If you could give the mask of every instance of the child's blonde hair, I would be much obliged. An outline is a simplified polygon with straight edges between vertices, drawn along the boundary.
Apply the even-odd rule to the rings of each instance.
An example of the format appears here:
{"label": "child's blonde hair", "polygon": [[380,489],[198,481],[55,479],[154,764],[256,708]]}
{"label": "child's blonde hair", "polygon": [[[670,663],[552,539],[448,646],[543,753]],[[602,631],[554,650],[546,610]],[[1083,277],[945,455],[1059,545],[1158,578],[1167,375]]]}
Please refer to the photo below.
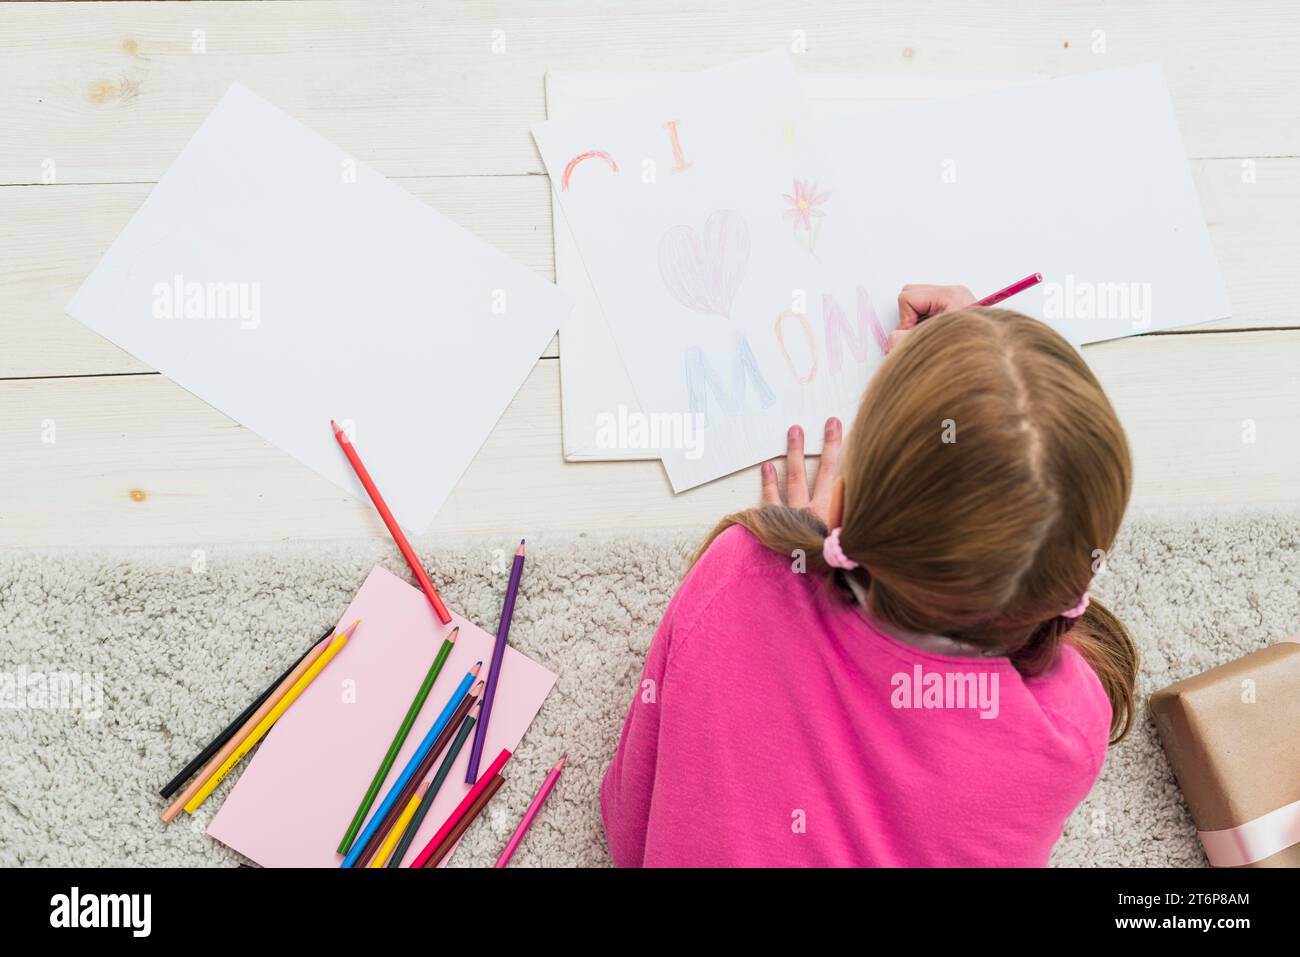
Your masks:
{"label": "child's blonde hair", "polygon": [[[1125,736],[1131,724],[1137,652],[1124,626],[1095,599],[1078,620],[1060,614],[1076,606],[1117,535],[1131,490],[1131,461],[1124,432],[1098,381],[1074,349],[1048,325],[1002,309],[968,309],[924,321],[881,367],[867,390],[847,440],[842,466],[846,489],[840,546],[861,568],[835,575],[853,575],[865,587],[868,611],[882,622],[907,631],[944,635],[1010,658],[1022,674],[1038,674],[1051,664],[1063,639],[1070,641],[1096,671],[1112,704],[1112,743]],[[742,524],[768,547],[787,556],[801,549],[811,570],[828,570],[821,553],[827,530],[809,511],[770,506],[729,515],[715,528],[701,550],[729,525]]]}

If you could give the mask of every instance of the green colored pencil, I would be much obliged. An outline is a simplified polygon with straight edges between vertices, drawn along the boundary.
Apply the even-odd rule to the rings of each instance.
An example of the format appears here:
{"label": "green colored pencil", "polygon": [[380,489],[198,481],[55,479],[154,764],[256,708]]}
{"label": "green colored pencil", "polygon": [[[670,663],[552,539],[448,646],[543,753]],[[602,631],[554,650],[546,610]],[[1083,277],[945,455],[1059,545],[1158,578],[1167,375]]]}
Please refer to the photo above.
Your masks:
{"label": "green colored pencil", "polygon": [[431,780],[430,785],[387,863],[388,868],[400,868],[402,860],[429,810],[452,766],[465,743],[479,716],[481,703],[476,703],[470,710],[437,771]]}
{"label": "green colored pencil", "polygon": [[378,793],[417,717],[453,648],[459,631],[458,626],[453,628],[443,643],[422,684],[411,704],[386,754],[362,800],[337,850],[340,855],[347,855]]}

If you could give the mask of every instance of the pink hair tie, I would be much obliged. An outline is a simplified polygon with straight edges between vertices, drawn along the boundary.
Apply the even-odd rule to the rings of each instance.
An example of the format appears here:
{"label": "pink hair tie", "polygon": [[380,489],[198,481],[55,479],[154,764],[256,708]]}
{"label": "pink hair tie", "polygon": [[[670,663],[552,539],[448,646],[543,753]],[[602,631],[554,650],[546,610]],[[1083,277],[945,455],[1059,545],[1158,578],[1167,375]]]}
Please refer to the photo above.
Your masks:
{"label": "pink hair tie", "polygon": [[1076,619],[1083,615],[1090,603],[1090,595],[1085,590],[1078,604],[1074,607],[1061,613],[1062,616],[1071,619]]}
{"label": "pink hair tie", "polygon": [[856,569],[860,565],[846,555],[840,543],[841,528],[836,526],[824,540],[823,549],[823,556],[827,564],[832,567],[848,570]]}

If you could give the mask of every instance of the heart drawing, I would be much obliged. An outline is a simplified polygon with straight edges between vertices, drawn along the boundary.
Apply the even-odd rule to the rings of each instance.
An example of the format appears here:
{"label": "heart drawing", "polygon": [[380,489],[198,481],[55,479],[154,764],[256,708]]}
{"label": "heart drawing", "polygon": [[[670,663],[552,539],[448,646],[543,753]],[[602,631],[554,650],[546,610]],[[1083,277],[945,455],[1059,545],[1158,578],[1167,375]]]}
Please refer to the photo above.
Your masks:
{"label": "heart drawing", "polygon": [[660,241],[658,249],[659,268],[664,285],[676,300],[693,311],[729,319],[732,303],[746,271],[750,248],[747,226],[740,214],[730,210],[719,210],[711,214],[705,223],[703,240],[691,226],[677,225],[666,231]]}

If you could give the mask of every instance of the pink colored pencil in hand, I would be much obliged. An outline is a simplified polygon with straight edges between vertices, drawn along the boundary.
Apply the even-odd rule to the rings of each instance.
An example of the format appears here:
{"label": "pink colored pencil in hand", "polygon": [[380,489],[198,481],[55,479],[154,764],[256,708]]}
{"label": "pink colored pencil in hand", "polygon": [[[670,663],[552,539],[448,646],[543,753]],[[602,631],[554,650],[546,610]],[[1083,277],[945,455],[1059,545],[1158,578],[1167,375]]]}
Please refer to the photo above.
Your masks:
{"label": "pink colored pencil in hand", "polygon": [[506,867],[558,780],[567,756],[567,751],[560,758],[546,777],[494,866],[496,868]]}
{"label": "pink colored pencil in hand", "polygon": [[1042,282],[1042,273],[1034,273],[971,304],[964,308],[986,307],[994,305]]}

